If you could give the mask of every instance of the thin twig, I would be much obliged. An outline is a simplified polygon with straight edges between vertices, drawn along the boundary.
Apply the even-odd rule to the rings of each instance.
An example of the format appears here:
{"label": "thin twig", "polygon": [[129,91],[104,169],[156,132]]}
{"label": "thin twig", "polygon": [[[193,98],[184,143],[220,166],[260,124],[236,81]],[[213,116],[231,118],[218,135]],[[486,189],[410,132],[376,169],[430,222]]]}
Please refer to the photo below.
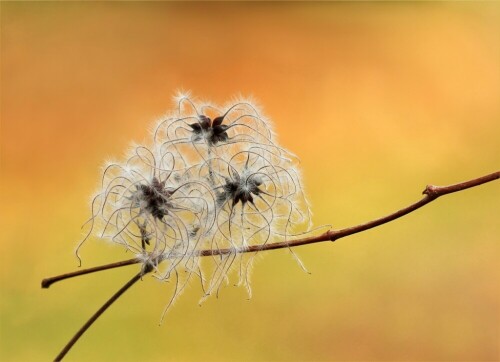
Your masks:
{"label": "thin twig", "polygon": [[[446,186],[440,186],[428,185],[423,192],[424,196],[422,199],[404,208],[386,216],[355,226],[337,230],[330,230],[320,235],[316,236],[297,239],[289,241],[276,242],[263,245],[255,245],[244,248],[236,249],[229,248],[225,249],[212,249],[195,251],[186,257],[196,257],[220,255],[225,255],[233,253],[241,253],[258,252],[262,251],[293,247],[326,241],[332,241],[373,228],[397,219],[414,211],[433,201],[441,196],[474,187],[496,180],[500,178],[500,170],[493,173],[457,184]],[[69,278],[99,271],[109,269],[135,264],[143,262],[143,259],[130,259],[124,261],[108,264],[101,266],[82,270],[46,279],[42,281],[42,288],[48,288],[52,283]],[[165,259],[154,261],[159,263]],[[169,258],[175,258],[174,255]]]}
{"label": "thin twig", "polygon": [[83,275],[105,270],[134,264],[138,263],[138,259],[134,258],[132,259],[126,260],[90,268],[64,274],[53,277],[43,279],[41,283],[42,288],[48,288],[54,283],[59,281],[77,276]]}
{"label": "thin twig", "polygon": [[[338,230],[330,230],[318,236],[302,238],[290,241],[277,242],[264,245],[255,245],[236,251],[239,253],[254,252],[277,249],[293,247],[326,241],[332,241],[370,229],[392,221],[410,213],[422,207],[443,195],[460,191],[499,179],[500,177],[500,170],[488,175],[453,185],[445,186],[440,186],[428,185],[423,192],[424,196],[422,199],[404,208],[386,216],[370,221],[366,223]],[[220,255],[234,253],[234,249],[216,249],[212,250],[202,250],[194,253],[195,256],[199,256]]]}
{"label": "thin twig", "polygon": [[106,303],[102,305],[100,309],[94,313],[90,319],[83,325],[73,337],[65,346],[57,356],[54,361],[57,362],[61,361],[68,352],[72,347],[92,324],[126,291],[146,274],[154,270],[150,267],[147,267],[137,274],[130,280],[111,297]]}

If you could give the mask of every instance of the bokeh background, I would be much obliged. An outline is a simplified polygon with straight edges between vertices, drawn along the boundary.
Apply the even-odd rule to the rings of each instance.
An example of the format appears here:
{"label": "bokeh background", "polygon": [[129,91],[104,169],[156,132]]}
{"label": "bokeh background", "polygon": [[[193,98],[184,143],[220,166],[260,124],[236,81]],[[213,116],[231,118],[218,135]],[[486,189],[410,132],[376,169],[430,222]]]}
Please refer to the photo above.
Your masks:
{"label": "bokeh background", "polygon": [[[299,155],[316,225],[331,224],[336,228],[351,226],[389,213],[417,200],[426,184],[449,185],[498,170],[500,163],[500,3],[117,3],[1,2],[1,75],[0,360],[5,361],[43,361],[52,360],[76,330],[105,300],[138,270],[136,266],[90,275],[41,289],[41,278],[77,269],[73,250],[81,235],[80,227],[89,215],[89,197],[98,183],[100,166],[107,157],[119,158],[132,140],[141,141],[148,137],[147,128],[159,115],[172,108],[172,97],[177,89],[191,90],[195,96],[222,104],[236,94],[254,95],[274,122],[282,144]],[[312,274],[302,272],[287,251],[272,251],[257,263],[253,276],[253,298],[249,301],[244,290],[227,286],[219,297],[197,306],[201,292],[196,284],[184,294],[159,328],[160,314],[169,297],[169,286],[148,278],[131,289],[94,325],[67,356],[68,361],[218,361],[461,360],[488,361],[500,359],[499,186],[497,182],[446,197],[388,225],[332,243],[316,244],[295,249]],[[93,240],[83,249],[84,267],[130,258],[121,249]]]}

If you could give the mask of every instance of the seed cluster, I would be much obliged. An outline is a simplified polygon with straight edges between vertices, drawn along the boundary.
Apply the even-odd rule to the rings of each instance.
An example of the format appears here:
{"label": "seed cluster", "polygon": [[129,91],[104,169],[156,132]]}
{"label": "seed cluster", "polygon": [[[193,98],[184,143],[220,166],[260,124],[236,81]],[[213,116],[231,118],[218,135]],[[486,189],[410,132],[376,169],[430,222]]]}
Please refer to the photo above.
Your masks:
{"label": "seed cluster", "polygon": [[[228,282],[233,274],[237,274],[237,282],[250,290],[249,275],[256,253],[243,255],[241,251],[250,246],[261,245],[271,242],[290,240],[293,236],[310,232],[310,210],[304,194],[295,156],[277,144],[270,122],[251,101],[237,100],[221,107],[191,99],[187,94],[176,97],[176,110],[156,122],[150,143],[132,145],[123,162],[108,162],[104,169],[100,187],[92,201],[92,215],[87,225],[88,233],[78,247],[77,256],[81,245],[92,235],[120,245],[154,268],[154,275],[161,280],[175,280],[173,295],[167,309],[192,278],[199,280],[204,292],[204,297],[218,293],[221,286]],[[207,250],[229,249],[229,253],[202,259],[196,252]]]}

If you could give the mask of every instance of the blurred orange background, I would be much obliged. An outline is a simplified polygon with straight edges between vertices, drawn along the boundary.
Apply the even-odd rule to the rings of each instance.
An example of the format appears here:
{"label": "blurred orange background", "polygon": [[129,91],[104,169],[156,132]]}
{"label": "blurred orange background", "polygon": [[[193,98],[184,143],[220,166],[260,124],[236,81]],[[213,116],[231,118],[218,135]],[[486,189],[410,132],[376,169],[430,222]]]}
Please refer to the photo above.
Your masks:
{"label": "blurred orange background", "polygon": [[[426,184],[451,184],[496,171],[500,163],[500,4],[493,2],[471,3],[271,3],[1,2],[1,121],[0,314],[1,318],[0,357],[2,361],[50,361],[91,314],[138,269],[134,266],[82,277],[40,290],[42,278],[78,269],[73,250],[81,236],[80,227],[90,214],[89,197],[99,182],[99,168],[108,157],[119,158],[132,140],[146,140],[150,123],[173,106],[171,98],[178,89],[192,90],[194,96],[223,103],[236,94],[253,95],[274,122],[282,144],[299,156],[316,224],[332,224],[334,228],[351,226],[386,214],[417,200]],[[253,275],[253,298],[248,302],[245,290],[228,287],[199,307],[200,289],[195,285],[181,297],[160,328],[157,321],[169,296],[169,286],[148,278],[131,289],[84,335],[67,357],[68,361],[183,361],[500,360],[499,182],[447,196],[393,223],[336,242],[306,246],[295,249],[312,274],[302,272],[287,251],[271,251],[257,263]],[[119,248],[94,240],[83,249],[84,268],[131,257]]]}

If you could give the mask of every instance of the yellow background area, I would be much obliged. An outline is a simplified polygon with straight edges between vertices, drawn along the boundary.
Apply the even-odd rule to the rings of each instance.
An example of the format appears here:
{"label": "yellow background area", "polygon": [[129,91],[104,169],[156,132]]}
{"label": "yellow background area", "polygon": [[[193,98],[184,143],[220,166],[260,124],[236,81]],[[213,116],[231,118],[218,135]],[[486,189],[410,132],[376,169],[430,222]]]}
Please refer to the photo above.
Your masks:
{"label": "yellow background area", "polygon": [[[78,269],[73,251],[81,236],[80,227],[90,214],[89,197],[98,185],[101,165],[109,158],[119,159],[130,142],[147,140],[151,122],[173,107],[172,97],[177,89],[191,90],[194,96],[221,104],[237,94],[254,96],[274,123],[281,144],[299,156],[307,190],[313,208],[315,225],[332,224],[333,228],[349,227],[384,215],[419,199],[426,184],[449,185],[498,170],[500,163],[500,3],[243,3],[1,2],[1,78],[0,357],[2,361],[51,361],[72,335],[100,305],[139,269],[133,266],[69,280],[42,291],[40,279]],[[148,277],[128,291],[81,339],[67,357],[68,361],[185,361],[498,360],[500,329],[499,224],[499,182],[495,182],[445,197],[393,223],[331,243],[302,246],[295,250],[312,274],[304,273],[286,250],[269,252],[257,262],[252,276],[253,298],[248,301],[244,288],[224,287],[220,296],[198,306],[201,290],[196,284],[186,291],[159,327],[159,317],[170,296],[171,286]],[[83,268],[132,257],[121,249],[92,238],[82,250]]]}

